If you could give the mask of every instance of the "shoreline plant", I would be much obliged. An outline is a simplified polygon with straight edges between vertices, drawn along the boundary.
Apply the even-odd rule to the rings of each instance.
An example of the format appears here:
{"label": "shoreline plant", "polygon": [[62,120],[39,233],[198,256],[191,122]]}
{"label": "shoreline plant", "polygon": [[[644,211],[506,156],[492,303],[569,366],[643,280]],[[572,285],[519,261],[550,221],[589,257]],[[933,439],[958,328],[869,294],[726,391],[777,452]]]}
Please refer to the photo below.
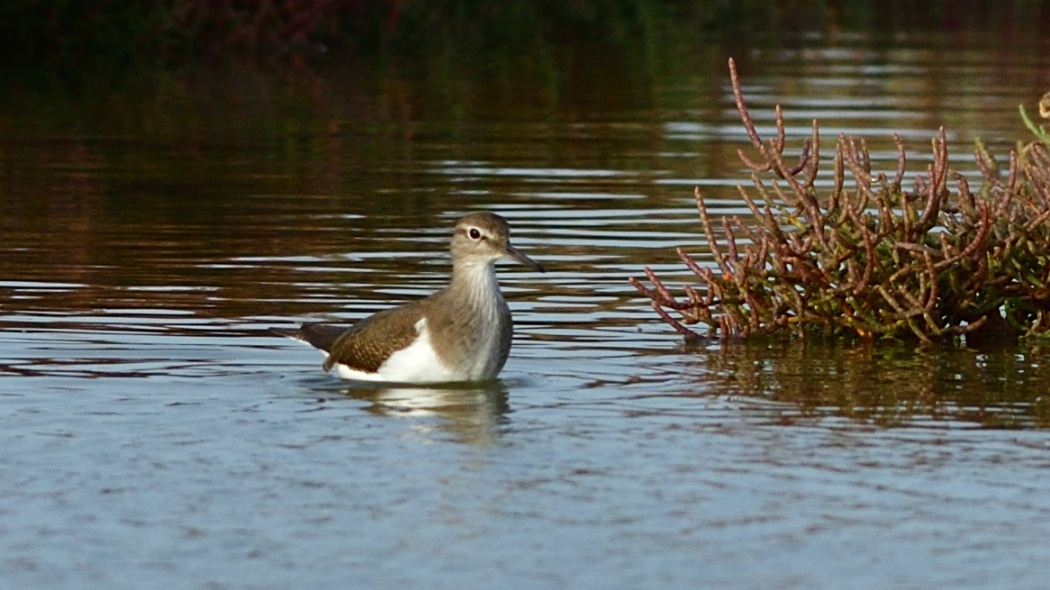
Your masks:
{"label": "shoreline plant", "polygon": [[865,140],[839,134],[831,162],[833,186],[820,192],[816,184],[821,165],[819,125],[815,119],[797,162],[787,163],[784,154],[787,144],[782,108],[775,106],[776,136],[764,141],[757,131],[745,103],[734,60],[729,60],[729,72],[737,110],[757,157],[738,150],[739,159],[751,170],[752,189],[737,187],[752,216],[723,217],[717,224],[709,215],[699,188],[694,190],[700,222],[715,265],[702,265],[680,247],[677,256],[698,277],[698,286],[684,286],[684,297],[676,297],[648,266],[644,270],[652,288],[633,277],[629,279],[663,320],[689,340],[705,337],[687,326],[705,323],[714,337],[731,338],[780,333],[802,336],[816,331],[830,336],[956,342],[965,334],[968,344],[1050,334],[1050,151],[1043,141],[1031,142],[1011,152],[1005,172],[980,141],[973,152],[984,183],[976,192],[963,175],[950,169],[944,128],[932,142],[932,163],[905,188],[906,154],[902,139],[894,134],[898,155],[895,173],[874,171]]}

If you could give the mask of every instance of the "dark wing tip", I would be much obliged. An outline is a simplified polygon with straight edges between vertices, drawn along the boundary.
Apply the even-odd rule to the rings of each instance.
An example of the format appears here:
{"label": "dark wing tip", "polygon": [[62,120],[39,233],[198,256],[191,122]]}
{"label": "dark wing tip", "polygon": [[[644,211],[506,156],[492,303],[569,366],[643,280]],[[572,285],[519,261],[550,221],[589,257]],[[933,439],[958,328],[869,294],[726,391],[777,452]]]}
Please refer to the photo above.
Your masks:
{"label": "dark wing tip", "polygon": [[276,336],[286,337],[296,339],[300,339],[301,329],[288,329],[271,327],[268,328],[268,332]]}
{"label": "dark wing tip", "polygon": [[316,323],[305,323],[298,329],[269,328],[269,332],[273,334],[294,339],[308,344],[325,352],[329,352],[337,339],[349,329],[345,326],[341,326]]}

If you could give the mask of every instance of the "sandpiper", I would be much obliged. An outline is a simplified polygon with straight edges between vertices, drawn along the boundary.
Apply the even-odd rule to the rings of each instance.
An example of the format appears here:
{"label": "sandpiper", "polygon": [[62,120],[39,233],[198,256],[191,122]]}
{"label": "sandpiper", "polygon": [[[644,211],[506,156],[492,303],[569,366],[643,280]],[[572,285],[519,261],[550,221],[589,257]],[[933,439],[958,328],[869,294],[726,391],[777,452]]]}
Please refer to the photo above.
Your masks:
{"label": "sandpiper", "polygon": [[511,346],[513,328],[511,314],[500,290],[494,266],[499,258],[509,258],[541,272],[546,272],[542,266],[514,248],[509,241],[510,228],[505,219],[493,213],[477,211],[457,220],[450,248],[453,264],[452,278],[448,286],[428,297],[377,313],[349,327],[315,323],[303,324],[299,330],[271,329],[274,333],[310,344],[326,354],[322,367],[327,372],[334,368],[345,379],[407,383],[433,383],[492,380],[496,377],[506,362]]}

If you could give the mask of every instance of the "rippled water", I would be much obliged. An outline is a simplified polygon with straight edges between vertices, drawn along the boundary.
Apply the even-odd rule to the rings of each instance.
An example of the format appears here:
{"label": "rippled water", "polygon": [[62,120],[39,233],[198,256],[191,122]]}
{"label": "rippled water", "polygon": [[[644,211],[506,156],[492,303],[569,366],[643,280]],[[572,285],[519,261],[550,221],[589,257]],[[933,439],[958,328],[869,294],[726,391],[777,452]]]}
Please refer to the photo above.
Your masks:
{"label": "rippled water", "polygon": [[[572,88],[538,108],[532,96],[449,114],[426,82],[365,73],[357,86],[322,68],[315,78],[277,83],[265,73],[192,74],[125,113],[127,95],[67,113],[27,95],[0,113],[0,575],[5,587],[141,587],[164,579],[166,587],[989,587],[1041,587],[1050,558],[1050,455],[1047,353],[1036,346],[992,352],[769,341],[686,347],[625,281],[648,264],[676,287],[690,278],[673,253],[681,244],[706,260],[691,192],[695,184],[707,191],[716,214],[745,214],[733,187],[746,179],[734,152],[744,146],[720,54],[683,77],[657,77],[617,100],[595,98],[620,87]],[[791,132],[801,136],[817,116],[829,146],[839,131],[863,135],[884,167],[894,167],[891,131],[906,138],[918,171],[938,125],[948,128],[955,166],[970,174],[975,136],[1003,155],[1023,135],[1016,104],[1035,101],[1050,83],[1050,48],[1043,39],[1001,47],[999,30],[958,36],[903,36],[887,44],[853,33],[738,56],[753,114],[767,132],[774,102],[784,104]],[[459,214],[476,209],[494,210],[511,220],[515,244],[551,270],[546,275],[501,265],[501,281],[517,322],[514,348],[499,385],[478,389],[361,387],[321,373],[317,352],[267,334],[266,329],[307,320],[350,321],[434,291],[446,282],[449,228]]]}

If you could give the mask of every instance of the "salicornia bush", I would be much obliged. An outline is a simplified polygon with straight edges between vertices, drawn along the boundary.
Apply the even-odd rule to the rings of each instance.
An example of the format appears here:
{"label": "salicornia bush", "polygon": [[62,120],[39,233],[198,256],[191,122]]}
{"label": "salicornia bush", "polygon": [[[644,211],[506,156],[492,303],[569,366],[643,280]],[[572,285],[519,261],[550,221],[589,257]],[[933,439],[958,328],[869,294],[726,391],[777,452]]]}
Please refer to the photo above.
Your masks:
{"label": "salicornia bush", "polygon": [[[950,340],[962,334],[1023,336],[1042,335],[1050,331],[1050,154],[1044,142],[1033,142],[1010,154],[1008,168],[1004,172],[980,142],[974,152],[984,183],[975,191],[962,175],[949,169],[944,129],[932,141],[932,163],[905,188],[906,157],[902,140],[894,135],[898,153],[895,173],[874,172],[865,141],[839,135],[832,160],[821,160],[819,128],[815,120],[797,162],[785,162],[786,141],[782,111],[776,107],[776,137],[764,141],[757,132],[744,101],[734,62],[729,60],[730,75],[737,108],[757,156],[738,151],[741,161],[752,170],[752,188],[737,187],[752,215],[712,220],[698,188],[695,193],[700,220],[715,265],[701,264],[679,247],[678,256],[697,276],[698,286],[685,286],[684,295],[676,298],[650,269],[644,269],[652,288],[631,277],[633,285],[652,301],[653,308],[668,323],[688,338],[702,337],[687,325],[706,324],[715,337],[739,337],[780,332],[801,335],[811,331],[871,338],[917,339],[923,342]],[[832,188],[818,192],[815,184],[820,166],[832,165]]]}

